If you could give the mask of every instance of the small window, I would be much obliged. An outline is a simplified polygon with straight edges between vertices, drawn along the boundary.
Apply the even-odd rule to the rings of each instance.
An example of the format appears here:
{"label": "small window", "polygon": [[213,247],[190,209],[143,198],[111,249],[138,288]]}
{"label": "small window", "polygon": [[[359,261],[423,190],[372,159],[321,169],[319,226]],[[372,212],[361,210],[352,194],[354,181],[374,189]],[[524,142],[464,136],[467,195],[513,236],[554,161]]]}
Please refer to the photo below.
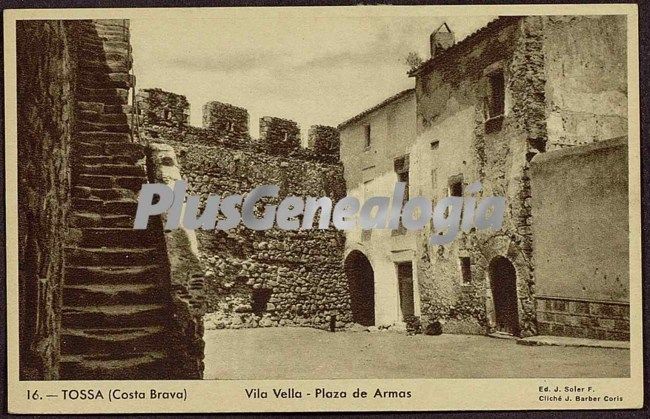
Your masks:
{"label": "small window", "polygon": [[[394,160],[394,169],[397,176],[399,182],[403,182],[406,184],[405,187],[404,197],[402,205],[404,205],[409,199],[409,191],[410,187],[409,174],[409,159],[408,155]],[[391,234],[392,236],[401,235],[405,234],[407,230],[400,222],[400,226],[397,230],[393,230]]]}
{"label": "small window", "polygon": [[439,145],[439,140],[435,140],[430,143],[430,148],[431,150],[435,150],[438,149]]}
{"label": "small window", "polygon": [[505,107],[505,83],[503,71],[495,71],[487,76],[488,80],[489,94],[487,98],[487,119],[491,119],[503,115]]}
{"label": "small window", "polygon": [[462,280],[463,284],[467,284],[471,283],[472,278],[471,271],[471,267],[470,258],[468,257],[460,257],[460,263]]}
{"label": "small window", "polygon": [[449,196],[460,197],[464,196],[463,195],[463,187],[462,180],[456,180],[449,184]]}
{"label": "small window", "polygon": [[368,125],[364,125],[364,140],[365,140],[364,144],[364,148],[370,148],[371,144],[371,127],[368,123]]}

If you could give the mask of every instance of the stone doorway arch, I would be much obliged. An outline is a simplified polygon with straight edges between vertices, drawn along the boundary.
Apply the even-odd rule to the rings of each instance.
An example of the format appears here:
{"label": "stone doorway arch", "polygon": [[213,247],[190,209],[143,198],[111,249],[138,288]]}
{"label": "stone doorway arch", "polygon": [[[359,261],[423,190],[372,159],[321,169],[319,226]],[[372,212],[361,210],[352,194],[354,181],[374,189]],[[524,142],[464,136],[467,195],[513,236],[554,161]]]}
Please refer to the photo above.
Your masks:
{"label": "stone doorway arch", "polygon": [[352,317],[353,321],[364,326],[375,326],[375,298],[374,271],[370,262],[366,256],[358,250],[354,250],[345,258],[344,267],[348,283],[349,293],[350,291]]}
{"label": "stone doorway arch", "polygon": [[520,334],[519,315],[517,285],[517,273],[515,268],[511,261],[507,258],[502,256],[496,256],[490,261],[488,273],[493,304],[497,331],[517,336]]}

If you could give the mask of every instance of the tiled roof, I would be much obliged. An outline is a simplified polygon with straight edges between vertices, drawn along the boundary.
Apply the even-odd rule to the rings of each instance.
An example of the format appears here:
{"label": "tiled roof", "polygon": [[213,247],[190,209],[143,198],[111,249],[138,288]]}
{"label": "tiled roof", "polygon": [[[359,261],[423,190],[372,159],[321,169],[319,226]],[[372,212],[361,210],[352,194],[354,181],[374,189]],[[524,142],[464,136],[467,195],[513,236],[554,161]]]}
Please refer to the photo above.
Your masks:
{"label": "tiled roof", "polygon": [[381,108],[386,105],[412,93],[414,93],[415,89],[411,88],[402,91],[384,100],[378,104],[339,124],[337,128],[340,129],[357,121],[361,119],[367,115]]}
{"label": "tiled roof", "polygon": [[494,29],[497,29],[522,18],[521,16],[501,16],[491,21],[487,25],[479,29],[462,40],[439,54],[422,63],[420,66],[408,72],[409,77],[416,76],[432,68],[435,64],[445,60],[452,54],[462,49],[472,45],[475,42],[481,39],[485,35]]}

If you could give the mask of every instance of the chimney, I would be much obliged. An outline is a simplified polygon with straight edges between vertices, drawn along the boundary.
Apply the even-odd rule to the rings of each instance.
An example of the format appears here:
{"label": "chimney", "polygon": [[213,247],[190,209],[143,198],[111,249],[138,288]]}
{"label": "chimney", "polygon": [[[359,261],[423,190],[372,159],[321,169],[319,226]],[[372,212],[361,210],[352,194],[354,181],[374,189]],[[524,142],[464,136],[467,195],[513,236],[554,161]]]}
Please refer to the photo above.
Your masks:
{"label": "chimney", "polygon": [[453,32],[446,23],[442,23],[430,36],[430,47],[431,57],[434,57],[439,54],[443,51],[454,45],[455,41],[455,37]]}

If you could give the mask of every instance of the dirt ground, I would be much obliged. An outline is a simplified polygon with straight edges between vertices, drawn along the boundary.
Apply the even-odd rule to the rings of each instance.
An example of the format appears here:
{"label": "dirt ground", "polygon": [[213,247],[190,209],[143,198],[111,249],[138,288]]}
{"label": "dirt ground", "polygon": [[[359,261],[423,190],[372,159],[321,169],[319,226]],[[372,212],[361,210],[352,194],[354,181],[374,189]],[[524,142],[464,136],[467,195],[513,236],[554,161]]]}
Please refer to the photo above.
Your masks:
{"label": "dirt ground", "polygon": [[205,379],[320,379],[343,378],[484,378],[529,377],[533,378],[602,377],[624,377],[629,375],[630,350],[601,348],[517,345],[515,341],[473,335],[409,336],[392,332],[330,332],[307,328],[258,328],[233,330],[208,330],[205,334]]}

